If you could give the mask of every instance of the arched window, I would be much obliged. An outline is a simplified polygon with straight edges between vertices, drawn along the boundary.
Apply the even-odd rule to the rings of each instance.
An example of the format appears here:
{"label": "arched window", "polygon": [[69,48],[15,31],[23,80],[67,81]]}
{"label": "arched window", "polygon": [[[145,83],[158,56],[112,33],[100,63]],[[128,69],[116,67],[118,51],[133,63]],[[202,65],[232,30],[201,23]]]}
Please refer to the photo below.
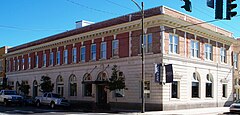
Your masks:
{"label": "arched window", "polygon": [[63,78],[60,74],[57,78],[56,82],[57,92],[59,95],[63,96],[64,92],[63,94],[64,90],[64,83]]}
{"label": "arched window", "polygon": [[70,74],[69,80],[70,94],[70,96],[77,96],[77,82],[76,77],[73,73],[71,76]]}
{"label": "arched window", "polygon": [[92,85],[91,80],[92,82],[92,77],[89,73],[85,73],[87,74],[84,74],[83,79],[83,95],[86,96],[92,96]]}
{"label": "arched window", "polygon": [[198,73],[196,72],[194,72],[192,78],[192,98],[199,98],[200,97],[199,95],[200,89],[199,91],[200,81],[200,77]]}
{"label": "arched window", "polygon": [[212,93],[213,91],[213,79],[212,74],[207,74],[206,79],[206,97],[213,97]]}

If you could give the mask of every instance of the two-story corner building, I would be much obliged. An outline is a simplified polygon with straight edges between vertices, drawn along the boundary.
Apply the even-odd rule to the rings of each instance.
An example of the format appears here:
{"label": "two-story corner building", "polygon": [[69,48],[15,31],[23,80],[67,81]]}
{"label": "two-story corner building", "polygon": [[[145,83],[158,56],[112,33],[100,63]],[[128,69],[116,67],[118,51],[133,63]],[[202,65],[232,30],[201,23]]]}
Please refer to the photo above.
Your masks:
{"label": "two-story corner building", "polygon": [[240,49],[240,39],[238,38],[235,43],[234,43],[232,56],[234,57],[232,58],[233,64],[233,71],[234,69],[233,73],[233,77],[234,75],[233,80],[233,90],[234,100],[239,99],[240,99],[240,80],[239,82],[240,78],[240,72],[239,63],[240,57],[239,59]]}
{"label": "two-story corner building", "polygon": [[[14,47],[10,49],[6,56],[9,67],[7,73],[9,83],[14,84],[14,88],[18,89],[19,84],[23,81],[31,86],[30,91],[30,96],[35,96],[40,95],[39,87],[41,76],[49,76],[54,84],[54,92],[58,93],[72,101],[82,103],[91,103],[99,105],[108,103],[113,107],[117,107],[131,109],[141,109],[141,76],[142,72],[141,47],[141,13],[130,14],[76,29]],[[163,6],[145,10],[144,27],[144,43],[145,87],[146,109],[151,110],[162,110],[205,107],[224,106],[233,100],[232,85],[232,73],[231,54],[234,40],[230,32],[187,15]],[[126,89],[109,92],[104,81],[111,77],[113,64],[118,66],[118,76],[125,76]],[[172,63],[173,73],[173,83],[165,83],[166,79],[166,74],[164,66]],[[160,83],[155,81],[155,65],[161,63],[164,71],[161,71]]]}
{"label": "two-story corner building", "polygon": [[6,60],[4,56],[5,53],[6,55],[8,47],[6,46],[2,46],[4,47],[0,47],[0,89],[2,89],[4,84],[7,84],[3,82],[6,82],[6,78],[5,80],[6,77],[6,73],[5,75],[6,69],[5,71],[6,65]]}

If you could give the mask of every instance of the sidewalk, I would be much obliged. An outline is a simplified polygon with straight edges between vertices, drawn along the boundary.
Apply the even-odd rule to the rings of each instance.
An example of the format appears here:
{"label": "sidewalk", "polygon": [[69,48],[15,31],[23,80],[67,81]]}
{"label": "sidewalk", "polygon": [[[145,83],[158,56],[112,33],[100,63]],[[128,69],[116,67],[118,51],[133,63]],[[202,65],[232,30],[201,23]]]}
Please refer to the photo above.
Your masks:
{"label": "sidewalk", "polygon": [[221,114],[227,112],[229,112],[229,107],[214,107],[212,108],[200,108],[192,109],[176,110],[160,111],[154,111],[148,112],[148,111],[144,113],[139,113],[141,112],[135,113],[137,112],[130,113],[126,113],[128,114],[141,115],[139,114],[144,115],[170,115],[168,114],[173,115],[173,114],[176,115],[214,115]]}

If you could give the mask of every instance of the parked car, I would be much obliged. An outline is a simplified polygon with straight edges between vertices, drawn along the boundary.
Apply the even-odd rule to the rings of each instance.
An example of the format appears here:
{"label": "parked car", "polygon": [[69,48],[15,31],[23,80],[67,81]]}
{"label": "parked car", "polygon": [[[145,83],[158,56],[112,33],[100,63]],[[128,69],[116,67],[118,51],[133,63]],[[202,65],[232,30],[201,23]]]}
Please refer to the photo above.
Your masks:
{"label": "parked car", "polygon": [[240,113],[240,100],[235,100],[233,104],[231,104],[230,108],[229,108],[231,113]]}
{"label": "parked car", "polygon": [[41,96],[39,96],[35,97],[35,103],[38,108],[40,105],[47,105],[51,107],[51,108],[55,108],[55,106],[62,106],[69,107],[70,105],[71,104],[67,101],[69,100],[67,100],[59,95],[59,94],[48,92],[49,93],[45,93]]}
{"label": "parked car", "polygon": [[34,105],[34,98],[30,96],[23,96],[23,105],[25,106],[30,105]]}
{"label": "parked car", "polygon": [[3,102],[5,106],[6,106],[13,103],[16,104],[20,104],[21,105],[23,101],[23,97],[17,94],[18,93],[14,90],[1,90],[0,93],[0,101],[2,104]]}

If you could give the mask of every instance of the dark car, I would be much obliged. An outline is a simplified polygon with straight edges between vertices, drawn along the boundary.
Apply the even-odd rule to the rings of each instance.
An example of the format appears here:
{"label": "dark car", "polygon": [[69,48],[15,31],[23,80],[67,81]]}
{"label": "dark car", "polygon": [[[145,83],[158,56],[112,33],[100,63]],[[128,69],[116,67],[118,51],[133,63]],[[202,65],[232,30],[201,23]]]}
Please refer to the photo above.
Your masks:
{"label": "dark car", "polygon": [[240,113],[240,100],[235,100],[233,104],[232,103],[229,109],[231,113]]}

